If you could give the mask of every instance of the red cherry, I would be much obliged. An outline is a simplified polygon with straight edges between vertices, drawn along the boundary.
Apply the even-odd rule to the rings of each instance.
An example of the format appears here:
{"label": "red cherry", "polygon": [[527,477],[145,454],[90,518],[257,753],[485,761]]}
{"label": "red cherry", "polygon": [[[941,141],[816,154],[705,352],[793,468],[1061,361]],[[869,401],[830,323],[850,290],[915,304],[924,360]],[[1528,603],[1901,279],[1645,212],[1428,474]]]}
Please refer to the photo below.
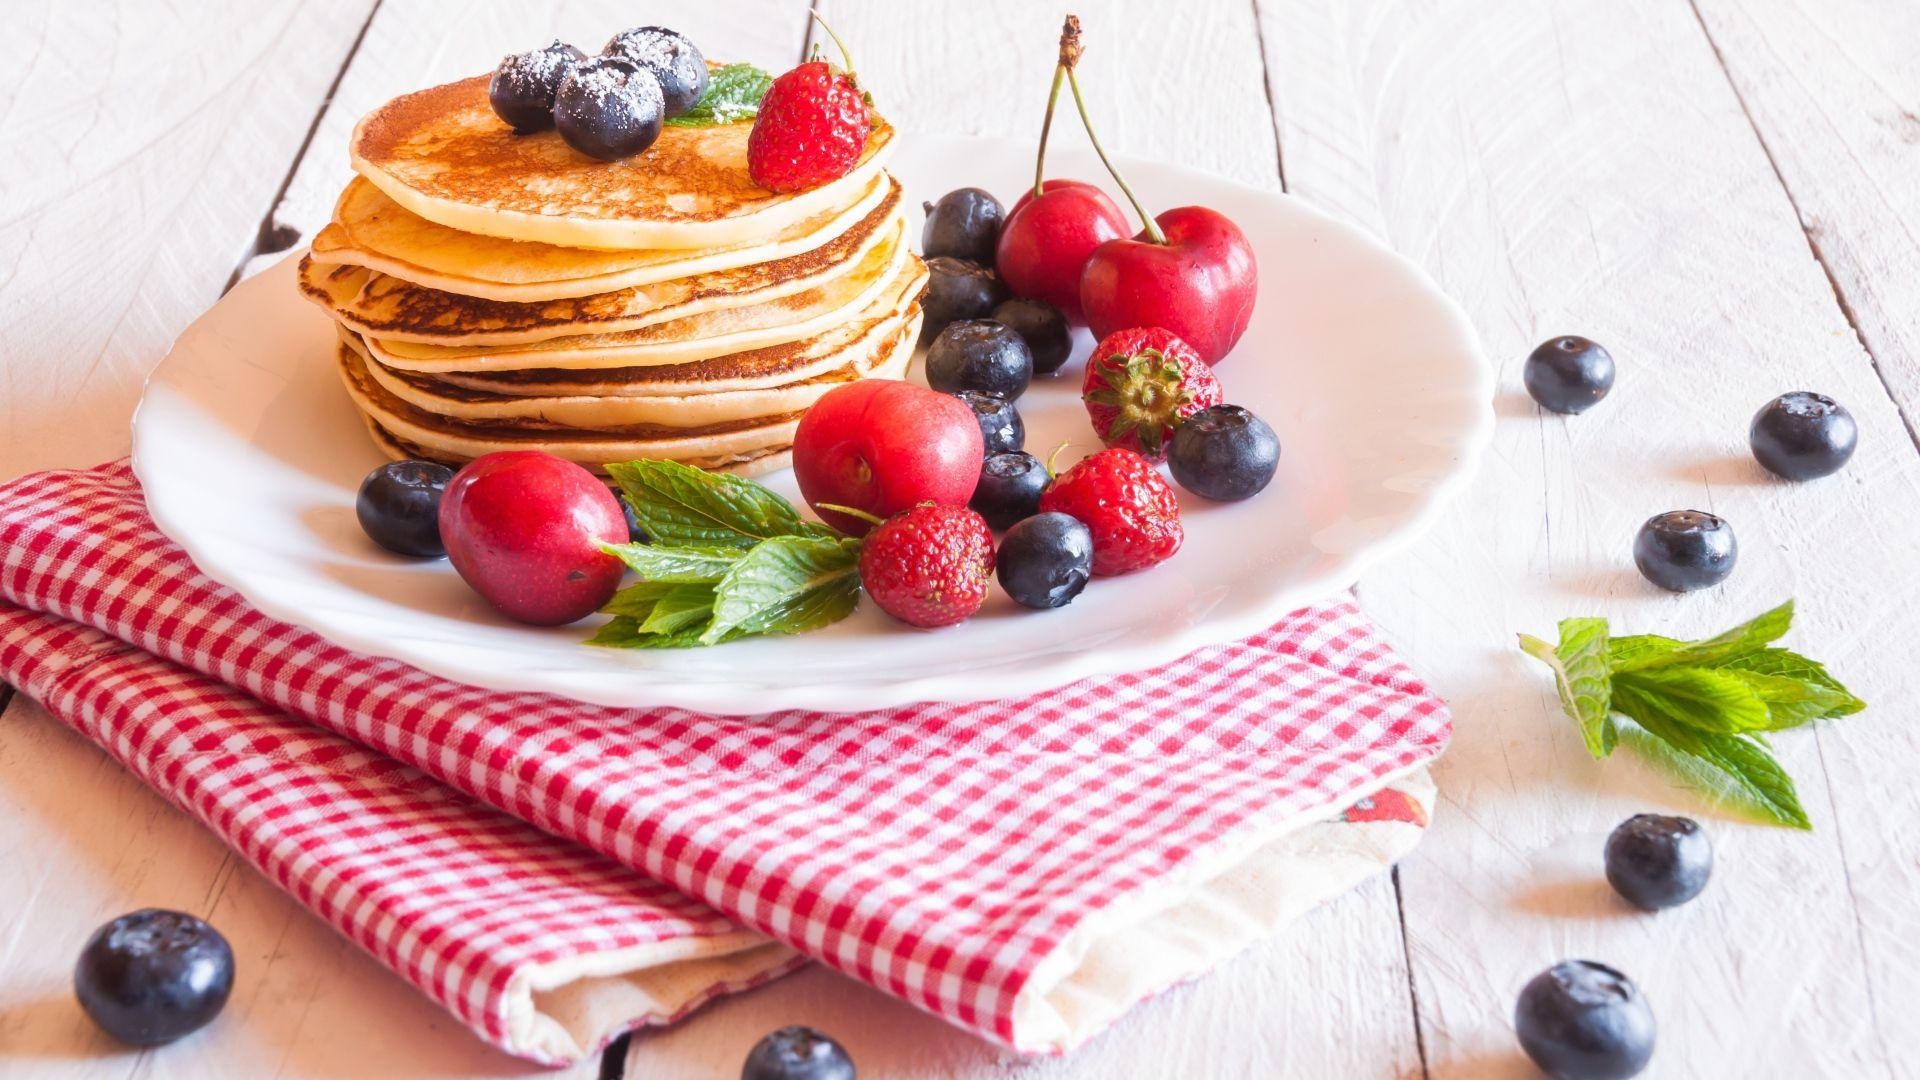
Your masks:
{"label": "red cherry", "polygon": [[1102,244],[1127,235],[1126,217],[1114,201],[1095,185],[1078,180],[1052,179],[1042,182],[1037,198],[1030,189],[1016,202],[1000,233],[995,264],[1004,282],[1015,295],[1045,301],[1061,309],[1072,323],[1085,324],[1079,283],[1089,256]]}
{"label": "red cherry", "polygon": [[828,524],[850,535],[865,535],[872,523],[821,506],[833,504],[854,508],[884,519],[926,501],[946,506],[966,506],[977,483],[984,453],[983,435],[972,410],[957,398],[905,382],[873,379],[859,381],[831,391],[808,409],[796,432],[792,463],[803,496]]}
{"label": "red cherry", "polygon": [[468,463],[450,480],[439,509],[440,531],[452,564],[463,579],[502,613],[525,624],[557,625],[573,622],[602,607],[617,589],[623,573],[622,562],[598,548],[599,542],[624,543],[630,536],[619,502],[602,481],[582,466],[541,451],[514,451],[489,454]]}
{"label": "red cherry", "polygon": [[1104,242],[1090,257],[1080,282],[1080,298],[1090,327],[1097,338],[1129,327],[1148,326],[1166,329],[1190,344],[1209,365],[1225,357],[1245,332],[1253,312],[1257,288],[1257,267],[1253,248],[1243,233],[1228,217],[1206,207],[1190,206],[1168,210],[1155,217],[1166,243],[1155,243],[1145,236]]}

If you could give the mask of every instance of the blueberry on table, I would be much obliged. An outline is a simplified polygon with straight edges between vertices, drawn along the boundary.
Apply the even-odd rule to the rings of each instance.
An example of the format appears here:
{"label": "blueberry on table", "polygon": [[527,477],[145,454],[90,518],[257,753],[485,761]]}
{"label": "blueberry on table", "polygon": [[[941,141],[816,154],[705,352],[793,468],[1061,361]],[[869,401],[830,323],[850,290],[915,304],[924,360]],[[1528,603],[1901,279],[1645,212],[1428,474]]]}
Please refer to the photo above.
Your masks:
{"label": "blueberry on table", "polygon": [[235,960],[228,942],[214,928],[190,914],[158,909],[145,909],[118,917],[96,930],[83,949],[74,973],[75,993],[84,1011],[103,1029],[124,1043],[136,1046],[156,1046],[176,1040],[204,1026],[221,1012],[234,984]]}
{"label": "blueberry on table", "polygon": [[1656,1029],[1653,1013],[1633,981],[1617,970],[1589,961],[1576,960],[1559,963],[1534,977],[1521,992],[1515,1008],[1515,1029],[1522,1047],[1540,1069],[1555,1080],[1624,1080],[1643,1071],[1654,1050]]}
{"label": "blueberry on table", "polygon": [[704,55],[689,39],[672,30],[656,26],[645,26],[622,31],[607,42],[600,55],[623,59],[650,72],[655,78],[662,92],[666,119],[676,117],[688,112],[705,94],[708,84],[708,71]]}
{"label": "blueberry on table", "polygon": [[1003,324],[986,319],[970,319],[951,323],[935,338],[925,357],[925,374],[929,387],[947,393],[975,390],[997,393],[1012,401],[1025,392],[1031,382],[1033,367],[1031,354],[1023,340]]}
{"label": "blueberry on table", "polygon": [[408,460],[385,463],[369,473],[360,486],[356,500],[356,515],[364,533],[381,546],[403,556],[440,558],[446,554],[438,523],[440,502],[454,470],[433,462]]}
{"label": "blueberry on table", "polygon": [[1056,306],[1041,300],[1015,297],[1000,304],[991,312],[991,318],[1009,327],[1025,341],[1033,358],[1035,374],[1051,374],[1058,371],[1069,359],[1071,351],[1071,330],[1065,315]]}
{"label": "blueberry on table", "polygon": [[967,260],[985,267],[993,265],[1000,230],[1006,215],[1004,207],[993,195],[977,187],[966,187],[949,192],[934,203],[924,204],[926,214],[922,237],[922,255],[927,258],[946,256]]}
{"label": "blueberry on table", "polygon": [[1092,572],[1093,544],[1091,531],[1077,519],[1065,513],[1049,512],[1025,518],[1008,529],[996,556],[995,571],[1001,585],[1011,598],[1025,607],[1044,610],[1066,606],[1085,589]]}
{"label": "blueberry on table", "polygon": [[1004,394],[979,390],[962,390],[956,396],[971,408],[982,429],[985,455],[1021,450],[1024,445],[1025,433],[1024,422],[1010,400]]}
{"label": "blueberry on table", "polygon": [[1003,531],[1038,512],[1039,501],[1052,479],[1046,467],[1034,455],[1021,451],[989,453],[983,462],[980,478],[969,503],[970,508],[981,515],[993,531]]}
{"label": "blueberry on table", "polygon": [[508,56],[500,62],[489,82],[489,102],[495,113],[517,133],[524,134],[545,130],[554,126],[553,106],[559,85],[574,68],[587,59],[585,52],[556,40],[544,48]]}
{"label": "blueberry on table", "polygon": [[921,341],[931,340],[954,321],[984,318],[1008,297],[1006,287],[994,270],[970,261],[946,256],[927,258],[929,281],[926,294],[922,299],[923,318]]}
{"label": "blueberry on table", "polygon": [[752,1049],[741,1072],[741,1080],[855,1080],[856,1073],[851,1059],[843,1047],[827,1036],[815,1030],[800,1026],[789,1026],[777,1030],[764,1037]]}
{"label": "blueberry on table", "polygon": [[1528,356],[1523,369],[1523,377],[1529,395],[1544,408],[1564,414],[1578,414],[1595,405],[1607,395],[1614,383],[1616,365],[1607,350],[1594,342],[1578,336],[1562,336],[1545,341]]}
{"label": "blueberry on table", "polygon": [[1810,480],[1830,475],[1846,465],[1857,447],[1858,428],[1848,409],[1827,396],[1802,390],[1785,394],[1769,402],[1755,416],[1749,429],[1750,445],[1757,462],[1775,474],[1789,480]]}
{"label": "blueberry on table", "polygon": [[1639,814],[1624,821],[1611,833],[1605,847],[1605,873],[1610,884],[1626,900],[1646,910],[1657,910],[1689,902],[1706,887],[1714,862],[1712,842],[1696,821],[1685,817]]}
{"label": "blueberry on table", "polygon": [[1195,412],[1177,428],[1169,446],[1168,465],[1175,480],[1192,493],[1214,501],[1234,501],[1248,498],[1266,488],[1277,470],[1281,449],[1273,429],[1250,411],[1235,405],[1216,405]]}
{"label": "blueberry on table", "polygon": [[564,141],[578,152],[606,162],[637,155],[652,145],[661,133],[665,117],[665,101],[659,82],[648,70],[617,57],[599,57],[581,63],[564,78],[556,93],[553,111],[554,123]]}
{"label": "blueberry on table", "polygon": [[1653,584],[1673,592],[1688,592],[1717,585],[1732,573],[1737,559],[1737,545],[1732,528],[1726,521],[1714,515],[1694,510],[1682,510],[1655,515],[1642,525],[1634,541],[1634,560],[1642,575]]}

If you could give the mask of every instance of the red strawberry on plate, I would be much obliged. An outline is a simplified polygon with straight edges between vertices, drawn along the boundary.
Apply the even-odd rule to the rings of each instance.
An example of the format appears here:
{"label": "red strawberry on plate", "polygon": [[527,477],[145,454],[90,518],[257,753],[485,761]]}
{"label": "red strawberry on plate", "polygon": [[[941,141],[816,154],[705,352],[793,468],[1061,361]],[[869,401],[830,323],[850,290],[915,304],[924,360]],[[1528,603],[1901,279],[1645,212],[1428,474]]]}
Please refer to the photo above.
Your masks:
{"label": "red strawberry on plate", "polygon": [[1158,328],[1136,328],[1114,332],[1099,342],[1087,363],[1081,394],[1096,431],[1107,445],[1130,448],[1155,461],[1163,460],[1175,429],[1191,414],[1223,402],[1222,388],[1210,368],[1193,348],[1170,331]]}
{"label": "red strawberry on plate", "polygon": [[858,562],[863,587],[879,607],[897,619],[917,627],[932,628],[961,623],[984,604],[994,565],[993,538],[984,519],[971,509],[925,504],[909,509],[877,525],[866,539]]}
{"label": "red strawberry on plate", "polygon": [[1150,461],[1130,449],[1115,447],[1093,454],[1059,476],[1041,498],[1040,511],[1067,513],[1087,526],[1093,537],[1093,573],[1098,576],[1119,575],[1159,564],[1177,552],[1185,538],[1175,492]]}
{"label": "red strawberry on plate", "polygon": [[865,148],[871,123],[868,97],[855,80],[846,49],[833,34],[847,67],[844,71],[816,58],[777,77],[763,98],[747,143],[748,172],[755,183],[774,192],[787,193],[815,187],[845,176],[859,160]]}

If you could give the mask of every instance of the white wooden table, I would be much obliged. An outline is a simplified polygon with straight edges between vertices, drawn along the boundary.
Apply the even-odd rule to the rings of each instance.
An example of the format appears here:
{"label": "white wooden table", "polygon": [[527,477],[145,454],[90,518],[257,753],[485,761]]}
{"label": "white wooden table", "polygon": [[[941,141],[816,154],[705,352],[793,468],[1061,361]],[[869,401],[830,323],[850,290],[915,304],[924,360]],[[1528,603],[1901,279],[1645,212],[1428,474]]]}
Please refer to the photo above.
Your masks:
{"label": "white wooden table", "polygon": [[[1082,73],[1108,144],[1290,192],[1376,232],[1426,267],[1471,313],[1501,374],[1498,438],[1477,485],[1424,543],[1361,583],[1360,599],[1456,707],[1457,741],[1438,772],[1443,802],[1429,840],[1399,868],[1199,982],[1163,995],[1071,1059],[1021,1063],[880,995],[819,969],[732,1001],[567,1075],[729,1076],[758,1035],[785,1022],[814,1023],[849,1044],[865,1077],[1493,1077],[1530,1075],[1509,1030],[1513,995],[1530,974],[1563,956],[1603,958],[1637,977],[1660,1016],[1656,1077],[1908,1077],[1920,1068],[1920,798],[1909,780],[1920,759],[1920,585],[1920,8],[1893,0],[1085,0],[1090,51]],[[0,41],[0,477],[121,456],[142,378],[176,334],[260,253],[285,248],[321,223],[346,172],[344,141],[354,118],[396,92],[478,71],[555,33],[590,48],[635,20],[675,24],[712,55],[785,68],[808,41],[804,0],[713,0],[671,5],[403,0],[163,5],[15,0]],[[28,701],[13,698],[0,724],[0,1075],[41,1077],[446,1077],[521,1073],[229,856],[218,843]],[[1594,764],[1511,636],[1590,612],[1631,630],[1708,633],[1793,595],[1802,607],[1794,642],[1828,661],[1873,705],[1864,715],[1777,740],[1817,828],[1807,835],[1749,824],[1714,809],[1629,753]],[[904,129],[1031,135],[1044,99],[1060,8],[1018,0],[830,0],[824,5],[886,113]],[[77,946],[99,921],[142,904],[206,914],[234,941],[243,976],[223,1021],[185,1043],[139,1056],[111,1045],[77,1011],[67,981]],[[1599,843],[1614,822],[1641,809],[1693,813],[1709,822],[1720,857],[1712,887],[1696,904],[1654,917],[1627,912],[1599,878]],[[1762,401],[1791,388],[1832,393],[1861,421],[1862,449],[1846,473],[1808,486],[1773,482],[1745,454],[1745,424]],[[1743,565],[1720,591],[1674,599],[1641,583],[1627,558],[1633,528],[1650,513],[1687,506],[1720,512],[1738,527]],[[1613,397],[1582,419],[1541,416],[1520,390],[1519,361],[1537,340],[1572,331],[1604,342],[1622,367]]]}

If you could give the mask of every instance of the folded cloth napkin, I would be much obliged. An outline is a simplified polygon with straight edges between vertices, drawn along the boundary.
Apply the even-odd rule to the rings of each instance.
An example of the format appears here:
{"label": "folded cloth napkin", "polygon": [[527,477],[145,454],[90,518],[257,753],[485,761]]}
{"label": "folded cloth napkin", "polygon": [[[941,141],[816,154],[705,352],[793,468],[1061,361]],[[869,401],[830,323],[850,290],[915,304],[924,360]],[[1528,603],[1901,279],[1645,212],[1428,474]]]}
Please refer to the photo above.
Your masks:
{"label": "folded cloth napkin", "polygon": [[[1419,836],[1432,800],[1423,767],[1445,748],[1448,713],[1350,602],[1311,606],[1247,641],[1203,650],[1159,669],[1090,680],[1016,702],[920,705],[866,714],[778,713],[748,718],[702,716],[677,709],[611,710],[542,695],[493,693],[445,681],[396,662],[347,652],[300,628],[268,619],[204,576],[151,524],[130,471],[121,463],[90,471],[39,473],[0,487],[0,599],[84,625],[413,767],[474,798],[705,902],[736,922],[963,1027],[1022,1052],[1060,1051],[1079,1044],[1140,999],[1201,971],[1400,856]],[[455,974],[448,986],[401,965],[395,968],[445,1003],[487,994]]]}

